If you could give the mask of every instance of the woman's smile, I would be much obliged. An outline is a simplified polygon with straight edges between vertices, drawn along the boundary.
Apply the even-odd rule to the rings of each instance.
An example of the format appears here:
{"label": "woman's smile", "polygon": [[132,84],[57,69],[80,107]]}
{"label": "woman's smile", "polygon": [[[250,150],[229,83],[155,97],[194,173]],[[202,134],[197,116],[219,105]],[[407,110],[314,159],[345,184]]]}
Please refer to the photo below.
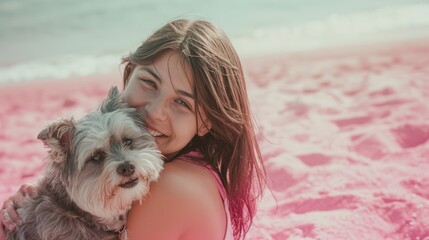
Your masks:
{"label": "woman's smile", "polygon": [[165,156],[177,153],[186,146],[197,133],[197,129],[205,126],[202,119],[197,120],[196,109],[198,108],[193,90],[193,80],[189,64],[183,58],[180,54],[174,51],[168,51],[155,59],[150,63],[143,65],[137,65],[130,76],[128,83],[124,91],[124,99],[130,107],[136,108],[146,123],[150,134],[154,137],[161,152]]}
{"label": "woman's smile", "polygon": [[156,138],[164,137],[168,137],[168,136],[157,130],[156,130],[150,126],[147,126],[147,128],[151,135]]}

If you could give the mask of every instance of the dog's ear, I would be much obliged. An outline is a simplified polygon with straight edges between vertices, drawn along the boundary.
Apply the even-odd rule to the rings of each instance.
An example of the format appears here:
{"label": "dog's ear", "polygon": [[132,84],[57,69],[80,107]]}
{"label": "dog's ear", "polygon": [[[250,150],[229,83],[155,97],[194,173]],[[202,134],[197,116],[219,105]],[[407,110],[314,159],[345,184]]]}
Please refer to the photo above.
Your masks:
{"label": "dog's ear", "polygon": [[122,94],[120,94],[118,88],[115,86],[110,89],[107,97],[102,103],[99,108],[102,113],[112,112],[118,109],[121,109],[127,106],[125,104],[123,101]]}
{"label": "dog's ear", "polygon": [[67,119],[63,118],[54,121],[50,123],[47,127],[38,134],[37,138],[43,141],[44,144],[50,149],[49,153],[54,161],[62,161],[66,155],[70,152],[71,148],[71,143],[75,130],[75,121],[71,118]]}

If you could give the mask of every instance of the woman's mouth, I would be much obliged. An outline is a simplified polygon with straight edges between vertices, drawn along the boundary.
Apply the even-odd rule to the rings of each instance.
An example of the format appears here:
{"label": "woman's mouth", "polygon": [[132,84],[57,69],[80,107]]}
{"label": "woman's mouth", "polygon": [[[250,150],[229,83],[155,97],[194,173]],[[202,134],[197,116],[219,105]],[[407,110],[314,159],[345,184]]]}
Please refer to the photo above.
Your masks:
{"label": "woman's mouth", "polygon": [[167,136],[162,133],[158,131],[153,129],[153,128],[148,127],[148,130],[152,136],[156,138],[161,137],[165,137]]}

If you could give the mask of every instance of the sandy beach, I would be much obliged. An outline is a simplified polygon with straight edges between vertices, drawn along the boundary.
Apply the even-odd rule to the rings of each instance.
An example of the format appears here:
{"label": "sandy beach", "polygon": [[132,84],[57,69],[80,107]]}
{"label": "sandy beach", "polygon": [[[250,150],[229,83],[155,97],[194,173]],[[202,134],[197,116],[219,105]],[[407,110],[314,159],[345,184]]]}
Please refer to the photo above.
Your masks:
{"label": "sandy beach", "polygon": [[[254,57],[243,59],[253,111],[260,129],[259,138],[266,164],[270,188],[259,206],[259,211],[247,239],[296,239],[406,240],[429,239],[429,122],[429,40],[355,47],[323,51]],[[71,78],[64,80],[50,80],[0,86],[0,186],[0,203],[15,192],[21,184],[34,181],[41,173],[47,151],[36,137],[47,121],[66,116],[78,117],[97,107],[112,85],[121,86],[119,71],[111,74]]]}

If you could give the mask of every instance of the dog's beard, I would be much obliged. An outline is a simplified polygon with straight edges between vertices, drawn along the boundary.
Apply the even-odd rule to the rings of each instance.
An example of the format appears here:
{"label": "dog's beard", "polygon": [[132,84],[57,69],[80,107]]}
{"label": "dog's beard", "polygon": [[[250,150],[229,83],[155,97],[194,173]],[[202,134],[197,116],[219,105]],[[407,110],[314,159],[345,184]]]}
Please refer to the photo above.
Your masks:
{"label": "dog's beard", "polygon": [[[77,133],[73,141],[75,147],[74,164],[67,165],[73,169],[68,176],[65,186],[70,198],[82,209],[102,219],[113,220],[119,216],[124,214],[130,209],[133,202],[142,198],[149,190],[150,182],[157,180],[163,164],[162,158],[150,133],[136,125],[132,118],[125,114],[115,112],[103,115],[103,121],[97,120],[98,116],[87,121],[83,124],[77,124]],[[118,173],[118,167],[125,162],[134,165],[134,173],[128,176],[124,176]],[[100,161],[87,161],[93,154],[101,149],[105,157]],[[126,145],[124,139],[132,139],[132,147]],[[137,185],[128,183],[137,178]]]}

